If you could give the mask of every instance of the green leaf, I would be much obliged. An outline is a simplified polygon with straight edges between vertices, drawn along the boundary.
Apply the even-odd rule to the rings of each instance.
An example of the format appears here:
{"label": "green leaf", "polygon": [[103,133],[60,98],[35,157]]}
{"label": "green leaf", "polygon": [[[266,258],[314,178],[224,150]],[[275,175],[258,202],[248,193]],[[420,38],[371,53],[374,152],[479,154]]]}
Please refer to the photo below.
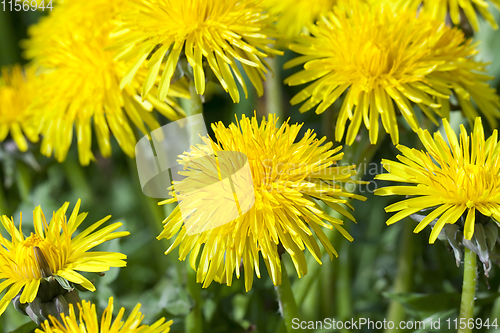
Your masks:
{"label": "green leaf", "polygon": [[14,330],[9,333],[31,333],[35,332],[35,329],[40,327],[35,323],[33,322],[30,322],[26,323]]}
{"label": "green leaf", "polygon": [[[406,293],[384,293],[383,295],[388,298],[393,299],[401,303],[408,313],[418,318],[424,319],[429,317],[436,313],[448,311],[454,309],[459,309],[461,298],[461,293],[446,293],[428,294]],[[500,293],[477,293],[475,304],[479,306],[491,303],[500,296]]]}

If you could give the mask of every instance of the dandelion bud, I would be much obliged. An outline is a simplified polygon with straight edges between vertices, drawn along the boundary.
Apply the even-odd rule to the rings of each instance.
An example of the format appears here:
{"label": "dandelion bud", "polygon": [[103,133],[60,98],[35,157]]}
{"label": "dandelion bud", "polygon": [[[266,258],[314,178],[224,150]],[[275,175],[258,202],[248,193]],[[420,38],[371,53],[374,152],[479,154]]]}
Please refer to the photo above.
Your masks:
{"label": "dandelion bud", "polygon": [[38,265],[38,267],[41,273],[42,278],[46,278],[50,276],[52,276],[52,272],[48,263],[40,248],[37,246],[33,247],[34,251],[35,259]]}
{"label": "dandelion bud", "polygon": [[33,321],[39,325],[44,321],[49,319],[50,315],[61,320],[60,314],[69,315],[69,304],[72,304],[77,309],[77,305],[80,301],[79,295],[77,290],[73,289],[69,291],[62,286],[59,281],[53,278],[42,280],[37,294],[34,300],[28,303],[20,303],[21,291],[12,301],[12,302],[16,310],[21,313],[30,317]]}

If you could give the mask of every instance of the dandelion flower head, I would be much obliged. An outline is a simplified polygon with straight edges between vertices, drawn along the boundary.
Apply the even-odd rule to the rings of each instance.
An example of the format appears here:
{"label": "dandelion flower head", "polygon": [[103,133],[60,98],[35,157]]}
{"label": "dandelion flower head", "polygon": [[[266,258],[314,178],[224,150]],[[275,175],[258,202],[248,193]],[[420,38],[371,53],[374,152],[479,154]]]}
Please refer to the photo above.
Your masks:
{"label": "dandelion flower head", "polygon": [[38,129],[33,119],[32,100],[36,93],[35,80],[35,69],[31,67],[24,69],[20,65],[16,65],[9,68],[2,68],[0,80],[0,141],[4,141],[9,132],[17,145],[20,151],[26,151],[28,148],[26,137],[33,142],[38,142]]}
{"label": "dandelion flower head", "polygon": [[[179,259],[183,261],[190,252],[190,266],[197,271],[197,281],[207,287],[213,280],[231,285],[234,273],[240,278],[240,263],[243,263],[246,289],[251,290],[254,272],[260,278],[259,253],[263,258],[274,285],[281,284],[281,253],[289,252],[299,277],[308,273],[304,252],[306,247],[320,264],[321,252],[314,235],[318,238],[332,259],[337,254],[323,230],[336,228],[346,239],[353,239],[342,226],[343,221],[327,214],[317,202],[321,201],[354,222],[354,217],[345,209],[344,205],[352,208],[347,201],[350,197],[364,201],[364,197],[351,193],[345,187],[346,183],[355,181],[350,178],[356,174],[355,165],[341,166],[337,164],[342,158],[341,147],[332,148],[332,142],[326,143],[326,137],[318,139],[312,130],[307,130],[301,139],[297,138],[302,125],[285,123],[278,128],[276,115],[271,115],[259,123],[256,117],[248,118],[243,116],[241,120],[226,127],[220,122],[212,125],[217,143],[208,137],[204,139],[206,145],[199,145],[190,152],[180,156],[179,162],[184,165],[186,178],[174,184],[175,197],[159,204],[173,203],[184,196],[182,183],[190,184],[192,180],[197,181],[200,174],[213,179],[210,183],[218,181],[220,172],[226,166],[221,164],[217,167],[219,171],[215,171],[206,163],[189,163],[207,155],[209,147],[217,155],[226,152],[238,152],[246,155],[250,166],[255,203],[247,212],[226,224],[194,234],[188,234],[178,205],[164,222],[164,229],[158,238],[170,238],[177,234],[175,241],[166,253],[179,246]],[[197,221],[202,219],[205,212],[194,209],[189,218]],[[213,207],[217,214],[225,214]]]}
{"label": "dandelion flower head", "polygon": [[291,104],[305,103],[299,108],[302,113],[316,107],[316,113],[322,113],[338,99],[344,97],[337,121],[335,137],[338,141],[342,140],[347,127],[346,143],[352,145],[362,123],[369,129],[371,144],[377,143],[380,117],[384,129],[391,137],[394,144],[400,142],[395,104],[400,113],[415,132],[420,127],[413,106],[417,105],[425,115],[437,124],[436,115],[441,118],[449,118],[451,96],[456,98],[465,115],[472,121],[479,115],[473,103],[494,128],[499,115],[500,101],[495,91],[486,82],[491,78],[486,75],[485,64],[474,60],[473,56],[477,53],[475,47],[460,30],[447,27],[443,23],[423,14],[416,17],[414,11],[409,10],[393,11],[390,7],[379,4],[369,5],[354,1],[351,6],[336,7],[315,24],[308,26],[312,36],[303,36],[290,46],[292,50],[302,55],[286,63],[287,68],[304,64],[304,69],[286,79],[288,85],[309,84],[291,99]]}
{"label": "dandelion flower head", "polygon": [[375,194],[384,196],[391,195],[406,195],[415,197],[401,201],[386,207],[386,212],[398,212],[388,220],[386,224],[392,224],[406,217],[425,209],[429,209],[429,213],[417,226],[413,232],[419,232],[437,219],[430,235],[430,243],[434,243],[445,224],[454,224],[464,215],[465,221],[463,234],[465,238],[470,240],[474,233],[474,226],[477,213],[500,220],[500,146],[498,142],[498,131],[495,129],[490,137],[485,140],[481,118],[477,117],[473,131],[470,135],[466,132],[465,127],[461,124],[459,139],[445,118],[443,122],[447,140],[437,131],[432,138],[427,130],[419,130],[418,135],[426,151],[415,150],[399,144],[396,148],[403,154],[397,156],[399,162],[387,160],[382,161],[383,166],[389,172],[378,175],[377,179],[411,184],[386,187],[376,190]]}
{"label": "dandelion flower head", "polygon": [[151,325],[141,325],[144,315],[139,311],[141,305],[138,303],[126,320],[124,316],[125,311],[124,307],[120,309],[115,319],[113,321],[113,312],[114,306],[113,301],[113,297],[110,297],[106,308],[103,313],[101,320],[97,318],[96,305],[84,300],[78,306],[80,315],[77,316],[72,304],[69,305],[69,315],[63,317],[61,323],[51,316],[50,321],[46,321],[41,324],[42,329],[36,329],[35,333],[169,333],[172,320],[166,322],[163,317]]}
{"label": "dandelion flower head", "polygon": [[210,68],[224,89],[228,91],[234,102],[238,102],[240,97],[236,80],[247,95],[247,87],[238,63],[258,93],[262,96],[264,74],[267,73],[265,58],[270,54],[280,54],[271,48],[275,34],[269,14],[265,13],[260,0],[189,0],[185,1],[169,0],[131,0],[124,8],[121,16],[122,20],[119,26],[113,34],[118,59],[131,59],[132,63],[127,74],[121,82],[122,87],[133,79],[138,68],[145,63],[149,70],[142,84],[142,95],[148,93],[157,84],[159,98],[163,99],[169,90],[171,81],[181,56],[186,58],[192,68],[197,94],[203,94],[205,90],[206,68]]}
{"label": "dandelion flower head", "polygon": [[0,279],[4,281],[0,285],[0,291],[8,290],[0,301],[0,314],[4,312],[8,304],[21,291],[20,303],[31,303],[35,298],[42,280],[51,276],[59,276],[72,283],[80,285],[90,291],[94,291],[95,287],[91,282],[77,271],[90,272],[100,272],[107,271],[111,267],[126,267],[126,255],[114,252],[89,252],[89,250],[100,244],[110,240],[126,236],[129,232],[113,232],[123,224],[118,222],[96,231],[100,226],[108,220],[110,215],[93,224],[75,237],[73,235],[88,213],[79,213],[80,205],[79,199],[68,220],[65,214],[70,203],[66,203],[54,213],[48,224],[40,207],[36,207],[33,214],[34,228],[35,232],[26,237],[21,229],[22,219],[17,230],[13,220],[4,215],[0,219],[5,230],[9,233],[11,240],[0,235]]}

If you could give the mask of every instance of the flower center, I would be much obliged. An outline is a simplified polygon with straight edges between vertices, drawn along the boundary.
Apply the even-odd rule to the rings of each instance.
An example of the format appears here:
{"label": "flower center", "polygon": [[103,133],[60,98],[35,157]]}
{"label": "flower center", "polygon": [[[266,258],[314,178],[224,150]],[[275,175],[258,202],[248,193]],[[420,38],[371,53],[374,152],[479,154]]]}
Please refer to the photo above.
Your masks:
{"label": "flower center", "polygon": [[377,43],[369,40],[360,56],[361,60],[360,68],[365,77],[373,79],[379,78],[378,77],[383,74],[387,74],[389,71],[387,64],[388,62],[388,51]]}
{"label": "flower center", "polygon": [[48,260],[50,254],[55,254],[54,252],[53,245],[51,241],[36,234],[31,233],[31,235],[24,240],[22,242],[15,257],[16,261],[13,268],[19,275],[29,279],[30,278],[41,278],[51,276],[57,269],[49,264],[49,261],[56,264],[57,260]]}
{"label": "flower center", "polygon": [[458,190],[459,197],[467,200],[467,207],[472,207],[474,203],[482,202],[491,197],[491,195],[498,189],[498,176],[483,166],[473,165],[468,164],[459,169],[456,180],[456,187]]}
{"label": "flower center", "polygon": [[39,246],[44,242],[44,238],[43,238],[36,234],[31,233],[31,235],[23,241],[22,245],[27,248],[30,248],[35,246]]}
{"label": "flower center", "polygon": [[29,103],[29,99],[26,95],[27,91],[24,87],[12,87],[4,86],[0,88],[0,101],[2,101],[2,105],[0,107],[0,122],[9,125],[16,122],[22,122],[26,113],[24,112],[27,108]]}

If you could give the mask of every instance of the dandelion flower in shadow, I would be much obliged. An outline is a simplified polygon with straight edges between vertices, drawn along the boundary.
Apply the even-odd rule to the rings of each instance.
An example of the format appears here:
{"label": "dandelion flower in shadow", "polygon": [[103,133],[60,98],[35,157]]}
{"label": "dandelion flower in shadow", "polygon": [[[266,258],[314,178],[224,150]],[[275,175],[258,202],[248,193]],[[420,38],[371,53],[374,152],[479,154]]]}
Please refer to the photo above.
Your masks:
{"label": "dandelion flower in shadow", "polygon": [[461,10],[475,31],[479,31],[479,24],[476,12],[479,12],[484,19],[489,22],[494,29],[498,29],[498,25],[496,22],[494,17],[490,11],[491,5],[495,6],[498,9],[500,9],[500,0],[464,0],[460,1],[454,0],[384,0],[387,2],[391,3],[398,9],[404,9],[408,8],[416,11],[420,7],[422,11],[431,15],[435,18],[443,21],[444,23],[448,13],[454,25],[459,25],[461,21]]}
{"label": "dandelion flower in shadow", "polygon": [[35,70],[32,66],[25,69],[18,65],[2,68],[0,80],[0,141],[3,141],[10,133],[20,151],[25,151],[29,148],[26,138],[32,142],[38,142],[38,127],[34,121],[34,117],[31,103],[35,95],[38,93],[36,87]]}
{"label": "dandelion flower in shadow", "polygon": [[129,316],[125,319],[125,309],[121,308],[113,321],[113,312],[114,306],[113,301],[113,297],[110,297],[106,308],[103,313],[102,318],[98,318],[95,305],[85,300],[78,304],[79,315],[76,314],[72,304],[70,304],[69,315],[63,317],[61,322],[52,317],[50,319],[50,324],[48,320],[41,324],[42,329],[36,329],[35,333],[166,333],[170,332],[170,327],[173,321],[171,320],[166,323],[163,317],[151,325],[140,325],[145,316],[139,311],[141,305],[138,303]]}
{"label": "dandelion flower in shadow", "polygon": [[[353,222],[354,218],[343,206],[351,207],[347,200],[351,198],[365,200],[362,196],[351,193],[346,188],[346,183],[361,183],[350,178],[356,174],[355,165],[339,166],[342,158],[341,147],[332,148],[332,142],[325,143],[326,138],[317,139],[312,130],[307,130],[301,139],[296,139],[302,126],[285,123],[278,128],[276,115],[271,115],[259,123],[256,117],[248,118],[243,116],[241,120],[226,127],[220,122],[212,126],[217,141],[204,137],[205,144],[192,147],[192,151],[180,156],[179,162],[184,168],[181,172],[186,178],[173,184],[174,198],[159,203],[164,204],[181,201],[164,222],[164,229],[157,239],[170,238],[177,234],[176,239],[166,254],[179,246],[179,259],[184,261],[189,253],[191,267],[197,271],[197,281],[207,287],[213,281],[231,285],[234,273],[240,278],[240,263],[244,269],[246,290],[251,290],[254,272],[260,278],[259,256],[263,258],[272,281],[276,285],[281,284],[281,253],[288,252],[300,278],[308,272],[304,251],[306,247],[320,264],[321,252],[317,243],[316,236],[331,258],[338,255],[322,228],[335,229],[352,242],[352,238],[342,226],[344,221],[328,215],[319,203],[322,202]],[[219,181],[227,168],[240,168],[240,162],[227,162],[198,163],[213,152],[220,161],[226,152],[244,153],[249,165],[250,192],[254,194],[254,202],[247,211],[227,223],[209,228],[203,228],[198,232],[191,232],[185,225],[197,226],[207,220],[222,219],[232,213],[223,202],[232,198],[212,198],[213,192],[193,191],[190,187],[202,187],[201,183],[209,185]],[[239,207],[246,207],[249,199],[240,195],[242,189],[234,189],[229,196],[235,193]],[[192,201],[198,204],[181,211],[184,198],[189,198],[190,190],[196,194]],[[210,208],[203,208],[204,202],[210,202]],[[234,184],[242,184],[237,178]]]}
{"label": "dandelion flower in shadow", "polygon": [[478,214],[500,220],[500,189],[499,185],[500,175],[500,159],[497,129],[486,141],[480,117],[475,120],[474,130],[469,136],[462,124],[459,139],[451,128],[447,120],[443,118],[443,123],[447,140],[437,131],[432,138],[427,130],[419,130],[418,135],[426,151],[409,148],[400,144],[396,147],[402,154],[397,157],[399,161],[382,160],[382,164],[388,172],[378,175],[377,179],[411,184],[409,185],[391,186],[376,190],[375,194],[384,196],[391,195],[400,195],[417,196],[392,204],[384,209],[388,212],[398,212],[388,220],[386,224],[391,224],[422,210],[429,210],[428,214],[417,226],[413,232],[419,232],[431,223],[435,222],[430,237],[430,243],[434,243],[444,226],[448,224],[462,223],[461,217],[464,216],[464,223],[462,227],[464,238],[469,241],[475,233],[475,224]]}
{"label": "dandelion flower in shadow", "polygon": [[68,220],[66,217],[66,211],[69,205],[68,201],[58,210],[54,214],[48,224],[39,205],[33,212],[34,230],[27,238],[23,233],[20,222],[18,230],[15,226],[13,220],[4,215],[0,219],[3,226],[10,235],[11,240],[7,239],[0,235],[0,280],[4,280],[0,285],[0,292],[8,290],[0,301],[0,314],[4,312],[10,301],[20,293],[20,303],[31,303],[36,297],[42,280],[50,277],[57,276],[91,291],[95,290],[94,285],[77,271],[86,272],[100,272],[107,271],[111,267],[126,267],[126,255],[114,252],[89,252],[89,250],[109,240],[127,236],[130,232],[113,232],[123,224],[118,222],[96,231],[96,230],[111,217],[108,216],[93,224],[75,237],[72,236],[88,214],[86,213],[79,213],[80,203],[79,199]]}
{"label": "dandelion flower in shadow", "polygon": [[474,60],[473,57],[477,52],[472,41],[465,38],[462,31],[447,27],[441,22],[422,14],[417,17],[413,10],[393,11],[390,7],[379,4],[369,5],[354,1],[351,6],[338,7],[323,16],[316,24],[308,26],[311,36],[304,35],[289,47],[301,55],[285,64],[286,68],[304,64],[304,69],[286,79],[285,83],[292,85],[309,84],[291,99],[292,104],[304,103],[300,108],[301,113],[316,108],[316,113],[320,114],[329,108],[339,97],[344,96],[336,125],[335,136],[337,141],[341,141],[347,128],[346,141],[349,145],[353,143],[362,123],[369,129],[370,143],[375,144],[378,139],[380,117],[385,131],[389,133],[394,144],[400,142],[395,103],[400,113],[415,132],[420,128],[413,105],[418,106],[428,118],[437,124],[437,118],[449,118],[451,100],[456,99],[464,114],[472,121],[478,116],[474,104],[493,127],[497,126],[497,119],[500,115],[500,100],[495,91],[486,82],[491,78],[486,75],[485,64]]}
{"label": "dandelion flower in shadow", "polygon": [[276,25],[279,32],[290,39],[297,37],[306,27],[306,26],[315,22],[319,18],[321,14],[325,13],[331,10],[338,1],[336,0],[323,0],[315,1],[301,0],[297,1],[289,0],[265,0],[265,4],[270,9],[268,10],[278,16]]}
{"label": "dandelion flower in shadow", "polygon": [[154,130],[160,126],[153,112],[153,107],[163,115],[172,120],[177,120],[185,115],[172,97],[189,97],[188,89],[175,85],[170,92],[170,96],[166,96],[161,100],[150,94],[143,102],[137,92],[140,87],[135,81],[121,88],[119,84],[126,71],[127,63],[113,59],[113,52],[106,49],[109,45],[109,34],[114,27],[113,22],[116,10],[124,5],[125,1],[98,1],[72,1],[57,5],[49,15],[29,29],[30,39],[24,41],[25,55],[29,58],[45,72],[44,86],[39,92],[35,107],[43,125],[42,131],[43,137],[41,152],[48,157],[54,154],[59,163],[64,161],[72,143],[74,130],[77,138],[80,164],[87,165],[95,158],[92,149],[92,127],[93,127],[101,155],[108,158],[111,154],[111,133],[124,152],[132,158],[135,153],[136,138],[132,124],[144,133],[148,133],[147,127]]}
{"label": "dandelion flower in shadow", "polygon": [[236,80],[247,95],[247,87],[240,69],[244,71],[259,95],[263,93],[262,81],[267,70],[264,58],[271,54],[281,54],[270,47],[274,42],[275,33],[270,15],[265,12],[260,0],[198,0],[188,1],[168,0],[164,1],[154,0],[131,0],[123,9],[120,25],[113,34],[115,38],[116,59],[132,59],[128,72],[121,82],[122,87],[131,81],[142,64],[146,64],[149,70],[142,83],[142,95],[147,94],[157,84],[159,98],[163,100],[170,88],[170,83],[180,59],[185,57],[191,67],[197,93],[202,95],[205,91],[205,82],[207,77],[206,68],[210,67],[225,91],[228,91],[234,102],[238,102],[240,97]]}

